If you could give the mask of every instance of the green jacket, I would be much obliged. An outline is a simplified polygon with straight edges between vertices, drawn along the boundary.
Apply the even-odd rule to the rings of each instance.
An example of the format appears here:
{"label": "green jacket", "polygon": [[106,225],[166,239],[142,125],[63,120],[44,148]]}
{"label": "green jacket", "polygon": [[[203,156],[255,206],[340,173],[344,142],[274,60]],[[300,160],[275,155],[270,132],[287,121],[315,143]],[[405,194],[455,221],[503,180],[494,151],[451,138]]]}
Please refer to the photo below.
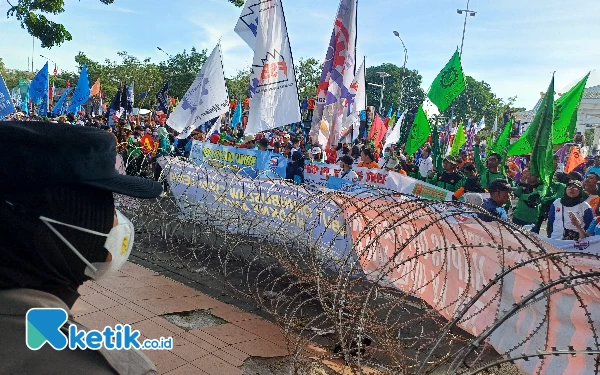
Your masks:
{"label": "green jacket", "polygon": [[136,158],[142,155],[142,151],[137,142],[135,142],[134,137],[130,136],[127,141],[127,151],[128,157],[131,157]]}
{"label": "green jacket", "polygon": [[456,173],[452,175],[448,175],[444,172],[442,173],[436,172],[432,178],[427,178],[426,182],[452,192],[454,192],[464,186],[466,179],[462,174]]}
{"label": "green jacket", "polygon": [[519,198],[515,209],[513,213],[513,217],[529,224],[533,224],[537,223],[540,213],[541,203],[547,192],[546,186],[542,184],[534,189],[531,193],[524,192],[522,186],[518,187],[514,194]]}
{"label": "green jacket", "polygon": [[510,182],[510,181],[507,177],[503,172],[497,173],[490,172],[488,168],[484,165],[481,159],[479,145],[474,145],[474,155],[475,165],[479,173],[480,177],[480,181],[483,188],[487,190],[489,183],[497,179],[502,179],[506,180]]}
{"label": "green jacket", "polygon": [[562,183],[554,181],[552,181],[547,191],[546,197],[542,200],[543,204],[549,205],[557,199],[562,198],[565,194],[566,189],[566,185]]}

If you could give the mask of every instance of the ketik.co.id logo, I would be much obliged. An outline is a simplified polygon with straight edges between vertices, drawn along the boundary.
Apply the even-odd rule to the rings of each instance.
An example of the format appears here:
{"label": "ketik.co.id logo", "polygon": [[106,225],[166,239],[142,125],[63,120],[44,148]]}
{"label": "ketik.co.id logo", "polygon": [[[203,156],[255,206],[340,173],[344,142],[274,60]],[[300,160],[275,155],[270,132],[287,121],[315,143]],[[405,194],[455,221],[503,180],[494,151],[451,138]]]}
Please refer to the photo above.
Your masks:
{"label": "ketik.co.id logo", "polygon": [[68,347],[72,350],[81,349],[99,350],[103,347],[110,350],[148,349],[153,350],[169,350],[173,348],[173,342],[172,337],[156,339],[146,339],[140,344],[139,340],[140,332],[136,330],[132,330],[129,324],[118,324],[114,327],[107,326],[102,331],[94,330],[84,331],[72,324],[68,326],[68,337],[63,331],[62,327],[67,322],[68,314],[64,309],[52,308],[33,308],[26,313],[26,346],[32,350],[39,350],[47,343],[56,350],[62,350]]}

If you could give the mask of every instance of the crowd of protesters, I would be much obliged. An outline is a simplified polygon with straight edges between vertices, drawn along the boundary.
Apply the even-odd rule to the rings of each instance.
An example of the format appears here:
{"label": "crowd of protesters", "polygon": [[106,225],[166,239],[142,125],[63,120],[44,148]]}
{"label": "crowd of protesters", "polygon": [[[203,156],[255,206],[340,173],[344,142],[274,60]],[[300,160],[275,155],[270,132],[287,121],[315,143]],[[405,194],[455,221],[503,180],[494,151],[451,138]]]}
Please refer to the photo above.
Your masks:
{"label": "crowd of protesters", "polygon": [[[299,184],[304,183],[304,169],[307,164],[318,163],[338,164],[342,170],[340,178],[357,183],[359,177],[353,168],[383,169],[412,177],[452,192],[454,199],[483,207],[489,214],[481,219],[491,220],[491,216],[510,221],[517,225],[528,227],[538,234],[544,223],[547,236],[556,239],[580,239],[600,233],[600,193],[598,186],[600,179],[600,156],[590,157],[570,173],[564,173],[564,167],[555,156],[555,174],[551,184],[547,186],[529,172],[529,157],[512,158],[486,151],[485,143],[475,136],[472,150],[461,150],[458,156],[432,154],[432,145],[426,143],[413,155],[405,155],[403,146],[394,144],[386,147],[364,138],[359,138],[350,143],[338,143],[335,147],[319,144],[309,136],[309,130],[299,123],[253,135],[244,134],[245,124],[230,124],[229,120],[238,104],[231,102],[231,113],[195,129],[185,139],[178,139],[176,131],[165,125],[166,117],[130,116],[127,120],[114,118],[110,126],[104,116],[69,115],[49,118],[24,117],[19,111],[12,118],[32,121],[43,120],[67,124],[100,128],[115,135],[116,148],[125,162],[127,174],[159,179],[161,169],[155,159],[166,155],[189,156],[193,140],[248,149],[254,149],[281,154],[289,160],[285,178]],[[310,119],[315,105],[306,99],[301,108],[306,124]],[[247,115],[247,104],[245,100],[244,109]]]}

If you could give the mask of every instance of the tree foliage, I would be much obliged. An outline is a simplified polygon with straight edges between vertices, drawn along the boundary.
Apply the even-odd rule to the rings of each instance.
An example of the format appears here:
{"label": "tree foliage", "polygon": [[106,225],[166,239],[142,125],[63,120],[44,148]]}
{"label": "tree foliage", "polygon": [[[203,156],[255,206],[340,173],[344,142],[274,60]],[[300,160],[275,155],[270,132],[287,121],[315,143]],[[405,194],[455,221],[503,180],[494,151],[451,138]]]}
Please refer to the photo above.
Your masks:
{"label": "tree foliage", "polygon": [[[505,101],[494,94],[490,85],[484,81],[478,81],[470,76],[466,76],[466,88],[464,92],[456,98],[453,104],[454,108],[454,117],[466,123],[469,119],[478,122],[485,116],[487,127],[491,128],[497,117],[500,125],[507,121],[509,113],[514,113],[521,109],[512,107],[516,100],[516,96],[509,98]],[[449,118],[452,112],[452,108],[448,108],[442,116]]]}
{"label": "tree foliage", "polygon": [[182,98],[195,79],[197,75],[207,58],[207,51],[203,50],[198,52],[193,46],[189,53],[185,50],[172,56],[166,61],[159,63],[159,68],[162,74],[164,81],[168,80],[170,82],[169,89],[169,95],[179,98]]}
{"label": "tree foliage", "polygon": [[250,67],[242,70],[239,70],[235,76],[230,78],[226,78],[226,84],[228,92],[230,99],[243,100],[248,96],[250,76]]}
{"label": "tree foliage", "polygon": [[[366,82],[381,85],[382,80],[378,72],[385,72],[391,76],[385,78],[385,89],[383,95],[383,106],[386,112],[392,106],[396,109],[399,107],[401,90],[402,91],[401,110],[410,110],[419,106],[425,98],[425,93],[421,87],[422,77],[417,70],[404,69],[388,62],[379,66],[368,67],[366,71]],[[367,103],[379,110],[379,106],[381,90],[380,87],[367,85]]]}
{"label": "tree foliage", "polygon": [[[22,28],[27,30],[29,34],[40,40],[42,48],[51,48],[55,46],[59,46],[65,42],[72,40],[72,35],[63,25],[49,20],[45,15],[56,15],[64,12],[64,0],[13,0],[14,5],[8,0],[10,8],[7,12],[7,18],[14,17],[19,21]],[[238,7],[244,6],[244,0],[228,0],[228,2]],[[114,3],[114,0],[100,0],[101,3],[108,5]]]}
{"label": "tree foliage", "polygon": [[316,88],[320,81],[321,73],[323,69],[323,63],[319,63],[319,61],[313,58],[303,59],[302,57],[298,62],[295,68],[297,80],[299,98],[302,100],[306,97],[310,98],[316,96]]}

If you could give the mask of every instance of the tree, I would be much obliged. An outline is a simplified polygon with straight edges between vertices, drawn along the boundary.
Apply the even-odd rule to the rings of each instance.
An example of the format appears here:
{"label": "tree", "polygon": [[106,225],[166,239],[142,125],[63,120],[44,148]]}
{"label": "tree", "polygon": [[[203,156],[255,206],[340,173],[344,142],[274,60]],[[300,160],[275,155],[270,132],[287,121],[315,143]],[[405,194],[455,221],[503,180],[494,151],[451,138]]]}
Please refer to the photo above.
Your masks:
{"label": "tree", "polygon": [[[504,115],[505,112],[514,113],[519,108],[511,108],[517,97],[510,97],[505,104],[504,99],[499,98],[493,93],[490,85],[484,81],[478,81],[470,76],[466,76],[466,88],[464,92],[456,98],[453,104],[455,118],[466,123],[469,119],[478,122],[485,116],[486,120],[486,127],[491,128],[497,116],[499,124],[507,122]],[[444,116],[450,118],[452,111],[452,106],[445,111]]]}
{"label": "tree", "polygon": [[298,92],[300,100],[302,100],[306,97],[310,98],[316,96],[316,88],[320,81],[321,73],[323,69],[323,64],[318,62],[316,59],[312,58],[305,59],[301,58],[295,68],[297,78]]}
{"label": "tree", "polygon": [[[377,72],[385,72],[391,76],[385,78],[385,88],[383,98],[383,107],[387,110],[392,106],[397,109],[400,98],[400,93],[402,90],[402,100],[400,110],[411,110],[416,108],[421,105],[425,98],[425,93],[421,87],[422,77],[417,70],[404,69],[388,62],[382,65],[367,68],[366,73],[366,82],[382,85],[382,80]],[[368,105],[373,106],[379,111],[380,93],[380,87],[367,85],[367,99]]]}
{"label": "tree", "polygon": [[207,58],[207,51],[203,50],[199,52],[193,47],[192,47],[189,54],[185,51],[169,57],[168,61],[159,63],[159,68],[165,80],[170,81],[169,90],[170,95],[178,98],[182,98],[192,84],[201,68]]}
{"label": "tree", "polygon": [[226,78],[226,84],[228,92],[230,99],[234,99],[241,100],[245,99],[248,95],[249,88],[250,74],[250,68],[245,68],[247,69],[239,70],[235,76],[230,78]]}
{"label": "tree", "polygon": [[[51,48],[72,40],[72,36],[68,30],[61,24],[49,20],[45,15],[49,14],[56,15],[64,12],[64,0],[16,0],[16,6],[8,0],[10,7],[7,13],[7,18],[14,17],[19,21],[22,28],[27,30],[29,34],[40,40],[42,48]],[[244,0],[227,0],[234,5],[240,7],[244,5]],[[99,0],[104,4],[112,4],[115,0]]]}

